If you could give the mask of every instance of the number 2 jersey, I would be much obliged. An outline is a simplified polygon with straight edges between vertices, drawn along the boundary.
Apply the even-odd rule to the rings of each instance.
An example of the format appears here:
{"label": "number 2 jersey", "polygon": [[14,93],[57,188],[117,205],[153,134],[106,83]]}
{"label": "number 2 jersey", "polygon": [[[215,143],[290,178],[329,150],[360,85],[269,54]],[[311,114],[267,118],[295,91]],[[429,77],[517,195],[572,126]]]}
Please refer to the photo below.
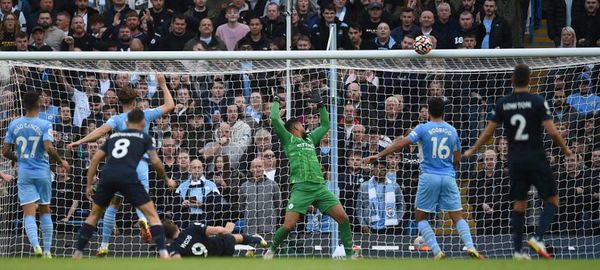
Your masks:
{"label": "number 2 jersey", "polygon": [[508,140],[508,154],[509,162],[521,162],[528,163],[538,161],[540,157],[546,158],[543,142],[543,135],[544,129],[542,124],[546,120],[552,119],[551,112],[547,103],[542,97],[527,92],[521,93],[515,93],[513,92],[498,101],[494,110],[491,112],[489,120],[495,122],[499,125],[503,125],[505,130],[505,134]]}
{"label": "number 2 jersey", "polygon": [[206,236],[206,225],[196,222],[189,227],[181,231],[177,239],[173,240],[168,247],[168,250],[171,256],[178,254],[183,257],[190,256],[212,257],[219,256],[232,256],[235,248],[235,239],[232,235],[228,234],[221,236]]}
{"label": "number 2 jersey", "polygon": [[109,136],[109,138],[102,147],[102,151],[104,151],[108,157],[102,174],[102,178],[127,178],[123,180],[138,180],[136,169],[140,160],[144,154],[151,150],[155,150],[151,137],[147,134],[141,131],[128,129],[123,131],[114,133]]}
{"label": "number 2 jersey", "polygon": [[54,142],[53,136],[52,125],[49,121],[39,118],[21,117],[14,120],[9,124],[4,143],[7,144],[14,144],[14,148],[18,161],[18,174],[20,178],[29,176],[46,177],[50,180],[50,174],[49,157],[44,148],[44,141]]}

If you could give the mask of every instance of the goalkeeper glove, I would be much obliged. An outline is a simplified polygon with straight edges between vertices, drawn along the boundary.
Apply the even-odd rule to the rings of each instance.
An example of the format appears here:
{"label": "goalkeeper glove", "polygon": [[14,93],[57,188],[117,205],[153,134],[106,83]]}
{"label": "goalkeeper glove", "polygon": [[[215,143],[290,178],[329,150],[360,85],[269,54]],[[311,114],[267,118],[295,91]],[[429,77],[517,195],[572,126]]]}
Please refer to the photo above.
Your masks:
{"label": "goalkeeper glove", "polygon": [[316,106],[320,108],[323,104],[323,100],[321,94],[319,90],[314,90],[309,93],[309,101],[318,105]]}
{"label": "goalkeeper glove", "polygon": [[274,95],[273,101],[279,103],[280,101],[280,97],[278,95]]}

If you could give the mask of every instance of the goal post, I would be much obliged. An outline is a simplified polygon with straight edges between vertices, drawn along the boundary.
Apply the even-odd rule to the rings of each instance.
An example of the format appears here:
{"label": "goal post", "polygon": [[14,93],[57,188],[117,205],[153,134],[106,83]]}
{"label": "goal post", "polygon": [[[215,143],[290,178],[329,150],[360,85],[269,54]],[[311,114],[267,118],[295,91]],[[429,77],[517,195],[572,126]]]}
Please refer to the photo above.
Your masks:
{"label": "goal post", "polygon": [[[53,121],[58,151],[70,160],[72,172],[53,171],[53,218],[56,230],[55,253],[59,256],[71,255],[78,228],[89,211],[89,203],[83,194],[86,167],[98,144],[87,144],[68,152],[65,144],[90,132],[120,110],[116,97],[122,87],[132,86],[140,95],[139,106],[152,108],[162,104],[163,96],[156,84],[155,72],[165,73],[177,105],[175,111],[153,122],[150,132],[169,171],[179,184],[199,181],[189,165],[197,159],[204,164],[204,176],[218,187],[218,193],[196,193],[193,188],[171,192],[151,173],[150,193],[162,217],[171,218],[182,227],[198,220],[219,226],[228,221],[236,222],[236,232],[265,234],[269,240],[281,223],[290,192],[288,160],[270,126],[269,111],[274,93],[283,99],[281,119],[298,118],[309,132],[319,126],[318,114],[305,93],[318,89],[325,98],[335,131],[315,147],[332,191],[337,193],[350,216],[355,243],[361,247],[365,256],[390,258],[431,257],[430,252],[420,251],[413,211],[419,171],[418,148],[414,147],[385,159],[382,169],[360,164],[360,159],[389,145],[416,125],[429,119],[425,101],[431,96],[442,96],[446,102],[446,120],[458,129],[463,149],[471,146],[485,125],[488,113],[499,98],[511,92],[510,76],[515,65],[523,62],[532,68],[531,89],[548,100],[560,132],[578,155],[576,160],[566,160],[558,147],[545,137],[545,143],[558,184],[562,203],[547,239],[559,258],[598,258],[599,211],[600,123],[598,109],[577,95],[586,84],[589,93],[599,93],[600,48],[565,49],[435,50],[422,57],[413,51],[133,52],[104,52],[0,53],[0,109],[0,134],[5,135],[9,121],[21,115],[20,97],[27,90],[41,91],[43,99],[43,118]],[[476,158],[462,161],[458,181],[465,213],[477,246],[485,257],[500,258],[511,256],[509,180],[507,171],[505,139],[500,129]],[[312,207],[279,251],[280,256],[330,257],[339,242],[335,221]],[[30,256],[30,248],[23,230],[15,183],[0,182],[0,256]],[[154,256],[150,246],[140,241],[135,223],[137,216],[126,203],[117,216],[117,231],[111,237],[111,256],[123,257]],[[463,256],[463,248],[447,214],[435,214],[430,220],[443,250],[450,256]],[[542,202],[533,189],[526,221],[528,234],[535,227]],[[254,158],[261,159],[267,172],[257,180],[251,168]],[[14,175],[16,170],[8,160],[0,157],[0,171]],[[193,198],[205,205],[196,209],[182,206],[182,202]],[[210,147],[224,137],[227,150],[216,150]],[[98,245],[99,234],[91,243],[88,255],[93,255]],[[371,178],[382,170],[381,183]]]}

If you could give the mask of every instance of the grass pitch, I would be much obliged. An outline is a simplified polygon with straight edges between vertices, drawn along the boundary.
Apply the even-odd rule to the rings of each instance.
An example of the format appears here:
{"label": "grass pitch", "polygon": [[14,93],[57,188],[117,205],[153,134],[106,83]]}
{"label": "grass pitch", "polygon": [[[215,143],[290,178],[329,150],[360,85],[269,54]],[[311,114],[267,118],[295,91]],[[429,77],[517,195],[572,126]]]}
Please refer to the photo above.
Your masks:
{"label": "grass pitch", "polygon": [[102,259],[84,259],[79,261],[63,258],[49,260],[37,259],[0,259],[0,270],[14,270],[22,269],[31,270],[114,270],[118,269],[137,270],[151,270],[155,269],[166,270],[225,270],[229,269],[244,270],[273,270],[277,269],[304,270],[356,270],[360,269],[377,270],[417,270],[421,269],[426,270],[454,269],[461,270],[481,269],[486,270],[511,270],[515,269],[536,270],[563,269],[570,270],[583,269],[587,270],[600,269],[600,260],[562,260],[546,261],[538,260],[528,261],[496,260],[478,261],[463,259],[449,259],[442,261],[434,261],[430,259],[388,259],[384,260],[368,259],[353,261],[344,261],[328,259],[275,259],[271,261],[265,261],[259,258],[252,259],[248,258],[234,258],[186,259],[175,261],[161,261],[157,259],[116,259],[112,258]]}

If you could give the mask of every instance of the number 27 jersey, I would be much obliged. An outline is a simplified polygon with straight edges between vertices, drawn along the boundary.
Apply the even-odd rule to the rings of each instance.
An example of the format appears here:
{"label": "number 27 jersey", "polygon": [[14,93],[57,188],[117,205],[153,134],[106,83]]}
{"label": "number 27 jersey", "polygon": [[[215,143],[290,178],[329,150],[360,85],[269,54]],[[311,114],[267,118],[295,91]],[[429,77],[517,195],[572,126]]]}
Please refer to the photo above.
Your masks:
{"label": "number 27 jersey", "polygon": [[116,177],[131,176],[135,179],[137,179],[137,174],[136,169],[140,160],[144,154],[151,150],[155,150],[151,137],[145,133],[135,130],[125,130],[111,134],[109,138],[102,147],[102,151],[104,151],[108,157],[103,172],[103,177]]}
{"label": "number 27 jersey", "polygon": [[[509,157],[518,157],[525,153],[541,154],[545,155],[543,144],[543,121],[552,119],[551,112],[546,101],[541,96],[528,93],[515,93],[513,92],[497,102],[495,109],[491,112],[489,120],[504,126],[509,144]],[[530,158],[524,156],[522,158]]]}

